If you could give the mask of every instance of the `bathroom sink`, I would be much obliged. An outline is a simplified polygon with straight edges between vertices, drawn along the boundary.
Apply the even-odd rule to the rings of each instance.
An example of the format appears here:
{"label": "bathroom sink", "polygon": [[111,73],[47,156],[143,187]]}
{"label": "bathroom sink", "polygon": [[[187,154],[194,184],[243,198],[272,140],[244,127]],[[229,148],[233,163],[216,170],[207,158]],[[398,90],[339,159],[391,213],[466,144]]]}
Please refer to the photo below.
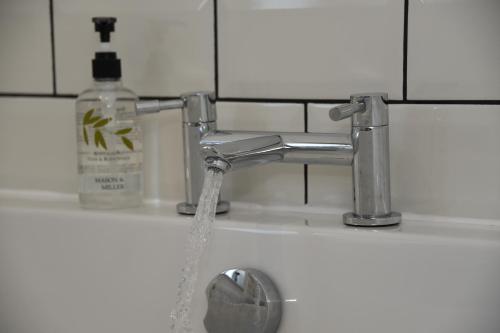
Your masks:
{"label": "bathroom sink", "polygon": [[[206,308],[205,287],[216,274],[234,267],[256,268],[268,274],[277,285],[284,301],[281,333],[331,332],[338,333],[500,333],[500,221],[470,220],[404,215],[403,223],[398,227],[373,229],[345,227],[340,212],[306,208],[302,210],[256,208],[235,203],[230,214],[218,217],[210,249],[203,259],[193,313],[195,332],[204,333],[202,321]],[[169,331],[169,314],[174,304],[179,275],[183,262],[184,243],[191,218],[177,215],[173,204],[118,211],[87,211],[79,208],[75,197],[2,193],[0,197],[0,333],[164,333]]]}

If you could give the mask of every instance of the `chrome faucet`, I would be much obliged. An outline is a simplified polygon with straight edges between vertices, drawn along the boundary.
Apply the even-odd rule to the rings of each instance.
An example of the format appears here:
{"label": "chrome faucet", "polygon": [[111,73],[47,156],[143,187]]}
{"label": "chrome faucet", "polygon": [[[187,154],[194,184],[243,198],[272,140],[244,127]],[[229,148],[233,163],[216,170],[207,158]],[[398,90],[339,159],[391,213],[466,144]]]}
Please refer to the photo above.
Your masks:
{"label": "chrome faucet", "polygon": [[[343,215],[344,224],[356,226],[382,226],[399,224],[401,220],[401,213],[391,212],[387,94],[375,93],[352,95],[350,104],[335,107],[330,110],[330,118],[335,121],[352,117],[352,129],[350,134],[307,133],[231,131],[217,130],[214,94],[203,92],[183,94],[180,99],[164,101],[141,101],[137,103],[137,115],[165,110],[182,108],[183,118],[184,153],[186,192],[186,201],[177,205],[177,211],[182,214],[194,214],[202,190],[204,167],[216,168],[225,172],[245,167],[273,162],[309,164],[324,164],[351,165],[353,173],[353,192],[354,210]],[[219,201],[217,208],[218,213],[228,212],[229,202]]]}
{"label": "chrome faucet", "polygon": [[[200,197],[204,179],[204,163],[200,153],[201,149],[200,142],[203,136],[216,131],[216,119],[215,98],[212,92],[195,92],[183,94],[178,99],[166,100],[147,100],[136,102],[136,111],[137,115],[143,115],[168,110],[182,109],[182,124],[184,149],[185,201],[176,205],[178,214],[195,215],[199,197]],[[230,206],[228,202],[219,200],[216,211],[218,213],[224,213],[228,211]]]}

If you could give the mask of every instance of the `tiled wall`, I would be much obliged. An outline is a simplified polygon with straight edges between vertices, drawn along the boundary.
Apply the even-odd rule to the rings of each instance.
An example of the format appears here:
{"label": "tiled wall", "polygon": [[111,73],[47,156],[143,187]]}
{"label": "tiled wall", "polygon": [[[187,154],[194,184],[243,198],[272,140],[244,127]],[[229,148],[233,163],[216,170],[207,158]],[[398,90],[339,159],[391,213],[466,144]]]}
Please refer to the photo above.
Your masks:
{"label": "tiled wall", "polygon": [[[111,38],[122,59],[125,84],[142,96],[173,97],[184,91],[211,90],[217,93],[220,128],[284,131],[349,131],[349,122],[335,123],[329,120],[327,110],[334,104],[345,102],[353,92],[388,91],[390,100],[392,189],[394,209],[415,213],[500,219],[500,132],[497,128],[500,121],[500,0],[349,0],[44,0],[3,0],[0,6],[0,188],[75,192],[77,187],[75,159],[74,97],[91,82],[90,61],[98,41],[90,17],[109,15],[118,17],[117,32]],[[234,200],[265,205],[294,205],[333,206],[349,209],[351,202],[351,172],[347,167],[288,165],[275,164],[236,172],[226,177],[225,194]],[[182,143],[179,112],[169,112],[142,118],[145,131],[146,195],[151,198],[181,200],[183,195]]]}

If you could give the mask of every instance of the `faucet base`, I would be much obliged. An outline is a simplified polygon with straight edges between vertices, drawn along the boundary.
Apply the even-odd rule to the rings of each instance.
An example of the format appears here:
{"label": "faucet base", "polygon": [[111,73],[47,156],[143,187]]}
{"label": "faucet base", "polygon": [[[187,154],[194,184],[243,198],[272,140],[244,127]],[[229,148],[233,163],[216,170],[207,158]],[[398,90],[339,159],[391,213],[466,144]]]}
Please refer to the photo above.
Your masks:
{"label": "faucet base", "polygon": [[[197,205],[191,204],[184,202],[177,204],[176,208],[178,213],[184,215],[196,215]],[[230,208],[230,203],[226,201],[220,201],[217,203],[216,212],[218,214],[220,214],[228,212]]]}
{"label": "faucet base", "polygon": [[392,212],[388,215],[380,217],[366,217],[360,216],[351,212],[343,215],[343,220],[344,224],[351,226],[379,227],[380,226],[389,226],[396,225],[400,223],[402,219],[401,213],[396,212]]}

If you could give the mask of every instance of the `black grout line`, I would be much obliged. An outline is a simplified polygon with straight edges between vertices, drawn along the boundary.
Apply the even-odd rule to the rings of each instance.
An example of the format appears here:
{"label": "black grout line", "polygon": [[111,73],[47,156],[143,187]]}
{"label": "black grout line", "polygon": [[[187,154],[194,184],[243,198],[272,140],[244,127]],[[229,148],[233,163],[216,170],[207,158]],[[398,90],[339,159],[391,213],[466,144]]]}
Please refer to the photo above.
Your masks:
{"label": "black grout line", "polygon": [[[253,103],[281,103],[292,104],[297,103],[306,105],[309,104],[332,104],[347,103],[350,101],[337,99],[333,100],[323,99],[286,99],[282,98],[278,99],[270,98],[218,98],[216,102],[230,102]],[[388,104],[400,105],[403,104],[409,105],[416,104],[422,104],[457,105],[500,105],[500,100],[389,100]],[[77,94],[62,94],[40,93],[14,92],[0,92],[0,97],[14,97],[37,98],[76,98]],[[166,100],[180,98],[177,96],[138,96],[142,99],[162,99]]]}
{"label": "black grout line", "polygon": [[4,97],[9,98],[56,98],[67,99],[76,98],[77,96],[78,95],[68,94],[62,94],[40,93],[16,93],[0,92],[0,98]]}
{"label": "black grout line", "polygon": [[49,0],[49,4],[50,26],[50,32],[51,48],[52,70],[52,85],[53,95],[57,95],[57,91],[56,70],[55,42],[54,23],[54,19],[53,0]]}
{"label": "black grout line", "polygon": [[308,164],[304,164],[304,204],[307,205],[308,203],[308,191],[309,193],[308,186]]}
{"label": "black grout line", "polygon": [[[18,98],[16,97],[29,98],[51,98],[70,99],[74,99],[79,96],[75,94],[61,94],[39,93],[21,93],[0,92],[0,97],[7,97],[7,98],[11,97]],[[158,99],[167,100],[178,99],[178,96],[139,96],[140,99],[146,99],[144,100],[153,99]]]}
{"label": "black grout line", "polygon": [[407,99],[407,90],[408,78],[407,74],[408,60],[408,28],[409,6],[409,0],[405,0],[404,5],[404,19],[403,42],[403,83],[402,92],[403,100],[406,101]]}
{"label": "black grout line", "polygon": [[[289,103],[312,104],[334,104],[349,103],[349,99],[302,99],[270,98],[239,98],[233,97],[231,98],[218,98],[217,101],[220,102],[254,103]],[[462,105],[500,105],[500,100],[411,100],[405,99],[407,100],[388,100],[388,104],[439,104]]]}
{"label": "black grout line", "polygon": [[222,102],[229,102],[252,103],[298,103],[303,104],[312,103],[333,104],[348,103],[350,99],[305,99],[283,98],[249,98],[227,97],[217,98],[217,101]]}
{"label": "black grout line", "polygon": [[[304,204],[307,205],[308,203],[308,194],[309,190],[308,181],[308,165],[304,163]],[[304,103],[304,132],[308,134],[308,103]]]}
{"label": "black grout line", "polygon": [[219,97],[219,67],[218,50],[219,46],[218,39],[218,2],[217,0],[213,0],[214,12],[214,26],[213,31],[214,29],[214,76],[215,94],[217,100]]}
{"label": "black grout line", "polygon": [[307,133],[308,133],[308,103],[304,103],[304,132]]}
{"label": "black grout line", "polygon": [[416,104],[429,104],[452,105],[500,105],[500,100],[407,100],[401,101],[389,101],[389,104],[409,104],[407,105]]}

